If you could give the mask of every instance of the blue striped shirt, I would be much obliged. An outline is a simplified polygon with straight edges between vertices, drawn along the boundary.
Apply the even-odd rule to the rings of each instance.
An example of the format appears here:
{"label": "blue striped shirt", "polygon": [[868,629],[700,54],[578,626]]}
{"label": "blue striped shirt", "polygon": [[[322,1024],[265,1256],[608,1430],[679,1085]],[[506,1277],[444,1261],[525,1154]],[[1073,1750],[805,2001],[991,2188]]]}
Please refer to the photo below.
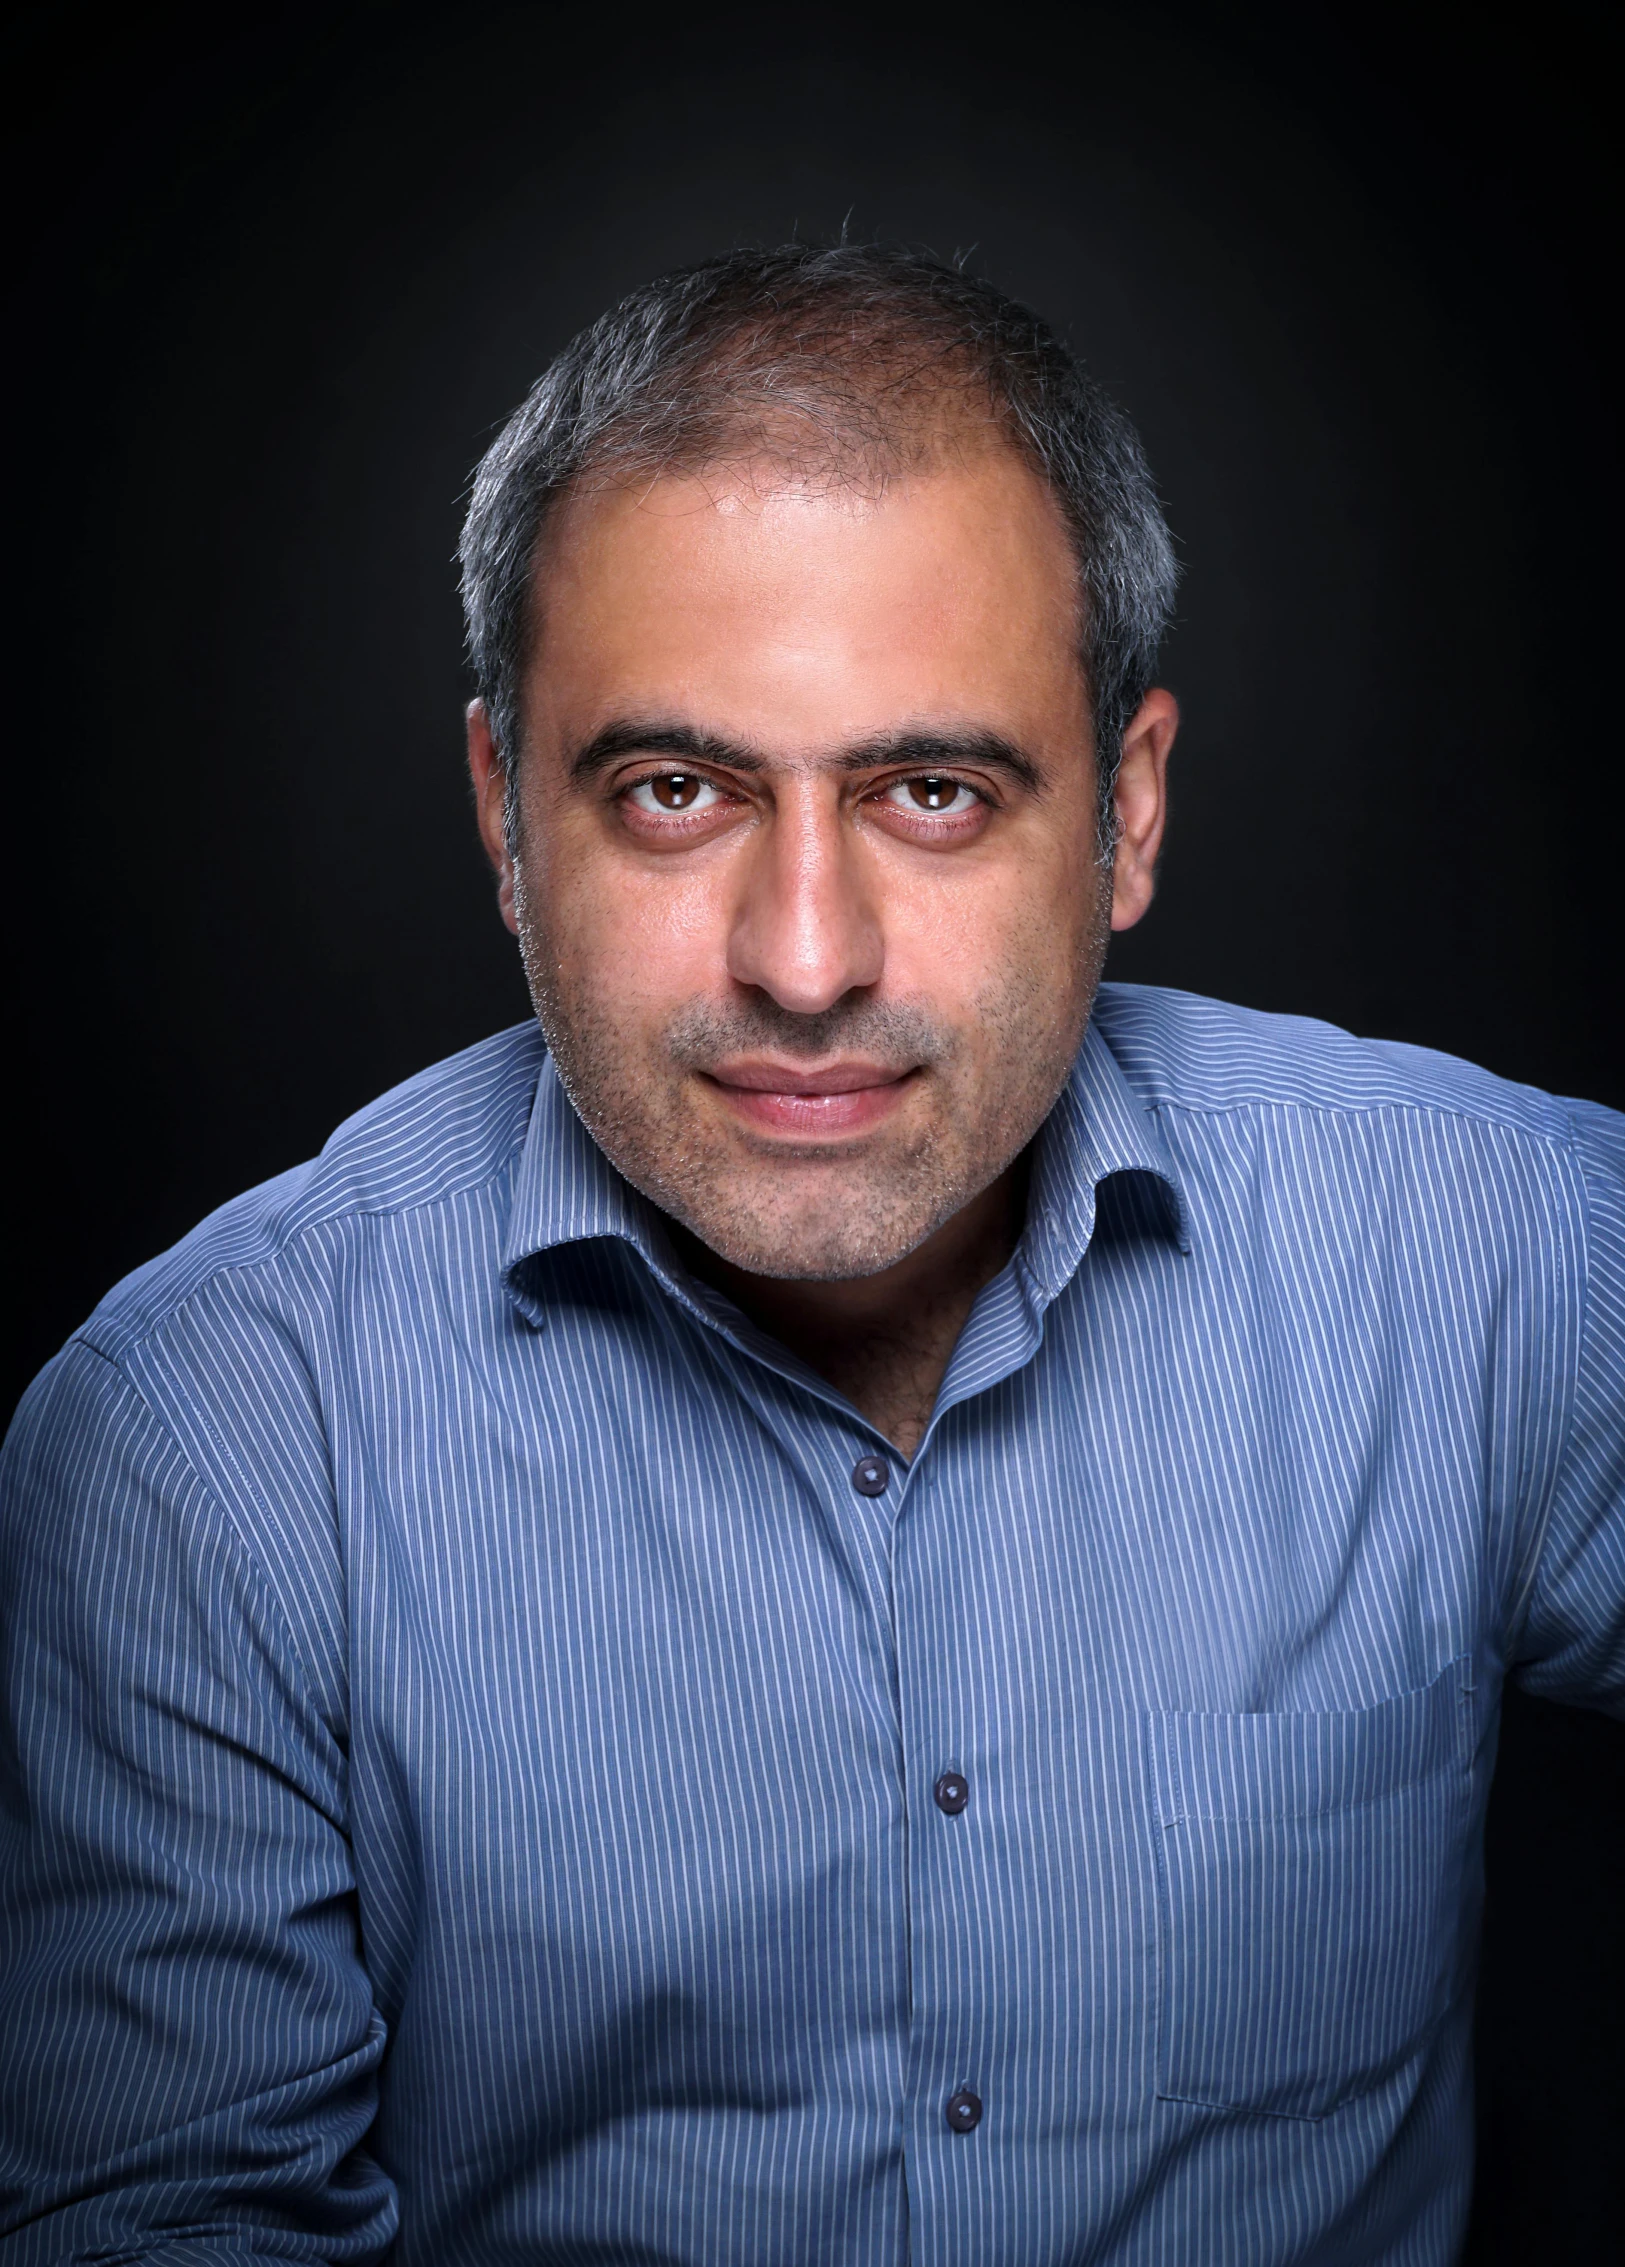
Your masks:
{"label": "blue striped shirt", "polygon": [[662,1223],[593,1146],[527,1026],[430,1070],[342,1127],[319,1159],[232,1204],[114,1292],[32,1389],[4,1456],[5,1733],[1,1772],[4,2259],[648,2263],[985,2267],[1449,2261],[1460,2239],[1470,2172],[1469,2041],[1483,1815],[1503,1676],[1569,1701],[1625,1705],[1625,1121],[1425,1053],[1145,988],[1105,986],[1071,1082],[1040,1135],[1020,1248],[975,1306],[912,1464],[831,1389],[679,1266]]}

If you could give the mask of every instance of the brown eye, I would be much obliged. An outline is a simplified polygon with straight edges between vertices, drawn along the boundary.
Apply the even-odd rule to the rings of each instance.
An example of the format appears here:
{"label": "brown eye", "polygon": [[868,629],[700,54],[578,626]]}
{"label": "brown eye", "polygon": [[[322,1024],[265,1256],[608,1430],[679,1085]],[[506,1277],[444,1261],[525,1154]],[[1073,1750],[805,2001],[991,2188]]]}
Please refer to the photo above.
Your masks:
{"label": "brown eye", "polygon": [[701,816],[726,804],[727,799],[713,782],[702,775],[680,772],[646,776],[623,791],[625,806],[641,816],[636,823],[658,825],[662,818],[676,815]]}
{"label": "brown eye", "polygon": [[963,797],[969,793],[960,782],[940,775],[925,775],[906,782],[908,794],[915,806],[923,810],[940,813],[955,808]]}
{"label": "brown eye", "polygon": [[[894,779],[881,791],[881,799],[901,811],[959,820],[971,818],[986,800],[962,781],[940,774],[924,774]],[[942,833],[942,840],[950,839],[948,833]]]}

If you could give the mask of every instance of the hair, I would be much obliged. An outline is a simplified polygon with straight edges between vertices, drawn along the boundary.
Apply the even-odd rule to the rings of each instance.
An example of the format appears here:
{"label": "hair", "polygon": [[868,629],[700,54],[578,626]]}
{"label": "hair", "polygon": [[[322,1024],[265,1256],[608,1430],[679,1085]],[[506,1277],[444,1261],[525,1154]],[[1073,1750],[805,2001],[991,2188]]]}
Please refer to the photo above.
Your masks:
{"label": "hair", "polygon": [[543,531],[561,499],[585,482],[700,470],[766,458],[808,479],[881,487],[895,474],[927,466],[951,436],[979,422],[1020,452],[1048,486],[1067,524],[1079,570],[1081,659],[1090,702],[1104,842],[1111,840],[1111,795],[1125,728],[1152,681],[1158,648],[1170,617],[1177,571],[1170,539],[1137,431],[1038,316],[985,281],[921,251],[847,243],[738,249],[668,274],[632,292],[571,340],[538,380],[477,467],[459,550],[469,658],[507,779],[510,820],[515,817],[522,684],[533,614],[531,592]]}

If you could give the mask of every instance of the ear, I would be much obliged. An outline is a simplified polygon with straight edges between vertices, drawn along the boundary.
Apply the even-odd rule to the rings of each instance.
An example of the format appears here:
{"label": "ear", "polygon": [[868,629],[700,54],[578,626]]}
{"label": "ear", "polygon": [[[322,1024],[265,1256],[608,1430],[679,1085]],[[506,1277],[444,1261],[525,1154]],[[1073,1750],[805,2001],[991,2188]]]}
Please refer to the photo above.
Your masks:
{"label": "ear", "polygon": [[506,838],[507,777],[500,760],[484,702],[476,698],[466,710],[468,760],[482,845],[497,877],[499,911],[510,932],[518,934],[514,898],[514,873]]}
{"label": "ear", "polygon": [[1171,693],[1158,687],[1147,694],[1126,729],[1113,796],[1119,831],[1114,857],[1111,926],[1114,931],[1129,929],[1140,920],[1152,901],[1155,885],[1155,869],[1165,827],[1167,809],[1166,768],[1179,723],[1178,705]]}

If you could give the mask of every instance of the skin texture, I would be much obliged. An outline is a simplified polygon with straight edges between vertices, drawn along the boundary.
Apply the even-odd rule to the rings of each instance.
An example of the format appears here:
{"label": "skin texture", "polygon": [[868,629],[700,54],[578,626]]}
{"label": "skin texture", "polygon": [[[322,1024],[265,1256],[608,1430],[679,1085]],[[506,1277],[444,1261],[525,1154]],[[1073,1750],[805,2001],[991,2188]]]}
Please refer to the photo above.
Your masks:
{"label": "skin texture", "polygon": [[673,1218],[688,1262],[841,1390],[906,1455],[916,1447],[975,1294],[1007,1262],[1024,1217],[1024,1152],[1062,1087],[1083,1035],[1110,928],[1135,922],[1150,903],[1177,708],[1154,691],[1131,722],[1115,797],[1121,833],[1111,867],[1099,862],[1087,689],[1078,663],[1076,570],[1054,502],[1015,452],[993,443],[869,495],[809,488],[763,466],[579,495],[553,525],[538,573],[536,631],[526,676],[516,858],[504,842],[502,776],[480,704],[469,710],[469,754],[483,837],[559,1074],[587,1125],[621,1173]]}

